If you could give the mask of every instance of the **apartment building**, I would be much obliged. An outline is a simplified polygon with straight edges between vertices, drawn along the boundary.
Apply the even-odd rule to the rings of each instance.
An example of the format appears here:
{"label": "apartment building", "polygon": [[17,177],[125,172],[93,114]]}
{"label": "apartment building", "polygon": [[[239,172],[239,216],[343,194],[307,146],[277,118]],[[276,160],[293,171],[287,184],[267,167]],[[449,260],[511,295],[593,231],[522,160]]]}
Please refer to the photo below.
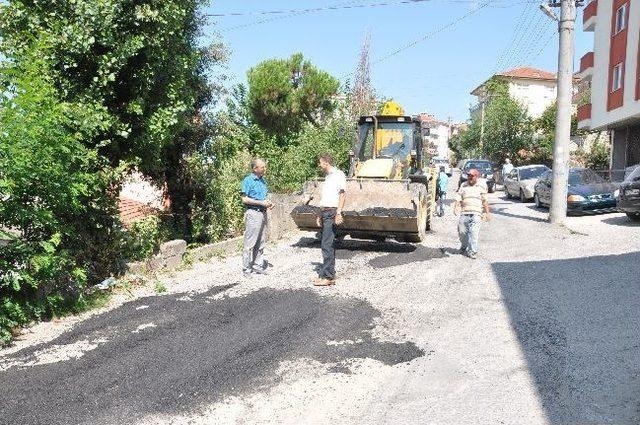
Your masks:
{"label": "apartment building", "polygon": [[501,72],[496,74],[473,90],[471,94],[477,97],[477,104],[472,106],[470,112],[472,117],[480,113],[483,107],[490,101],[487,86],[488,82],[494,79],[505,82],[507,84],[510,96],[516,100],[527,109],[530,116],[535,119],[541,116],[545,109],[555,102],[557,95],[557,79],[555,74],[547,71],[530,67],[519,67],[513,69]]}
{"label": "apartment building", "polygon": [[578,98],[578,127],[582,129],[595,130],[611,130],[612,148],[611,169],[622,169],[640,163],[640,1],[622,0],[591,0],[584,6],[582,23],[585,31],[593,32],[594,36],[593,50],[583,55],[580,61],[579,77],[583,81]]}

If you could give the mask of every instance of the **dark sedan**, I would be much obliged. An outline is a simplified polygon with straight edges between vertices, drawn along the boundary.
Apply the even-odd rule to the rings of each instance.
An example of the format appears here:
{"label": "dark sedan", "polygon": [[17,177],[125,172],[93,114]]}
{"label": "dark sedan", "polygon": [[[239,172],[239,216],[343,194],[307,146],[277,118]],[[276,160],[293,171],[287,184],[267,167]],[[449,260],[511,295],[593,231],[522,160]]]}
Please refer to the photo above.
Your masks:
{"label": "dark sedan", "polygon": [[486,181],[487,188],[489,193],[493,193],[495,190],[495,183],[494,172],[493,167],[491,162],[486,160],[472,160],[465,161],[465,163],[461,171],[458,187],[467,180],[467,174],[471,169],[475,169],[479,171],[482,179]]}
{"label": "dark sedan", "polygon": [[617,206],[619,210],[627,214],[630,219],[636,221],[640,221],[640,165],[630,174],[620,186],[617,198]]}
{"label": "dark sedan", "polygon": [[[619,184],[609,183],[592,170],[584,168],[573,168],[569,170],[568,183],[567,214],[591,214],[617,212],[616,199],[614,193],[618,188]],[[534,201],[537,207],[548,207],[551,203],[552,181],[553,171],[548,171],[541,176],[535,186]]]}

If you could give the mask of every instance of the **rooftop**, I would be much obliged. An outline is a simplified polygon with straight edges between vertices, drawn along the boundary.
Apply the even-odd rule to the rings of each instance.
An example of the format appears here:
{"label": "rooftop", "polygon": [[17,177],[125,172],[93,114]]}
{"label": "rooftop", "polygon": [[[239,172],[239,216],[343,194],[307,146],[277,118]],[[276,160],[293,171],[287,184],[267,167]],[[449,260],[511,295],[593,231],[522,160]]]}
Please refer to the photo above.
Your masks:
{"label": "rooftop", "polygon": [[480,95],[479,91],[492,77],[500,77],[506,79],[519,79],[543,81],[556,81],[556,74],[548,71],[531,67],[519,67],[497,73],[489,79],[485,81],[477,87],[470,93],[473,95]]}
{"label": "rooftop", "polygon": [[556,74],[554,73],[543,70],[530,67],[521,67],[501,72],[495,75],[504,77],[515,78],[532,79],[541,80],[556,81]]}

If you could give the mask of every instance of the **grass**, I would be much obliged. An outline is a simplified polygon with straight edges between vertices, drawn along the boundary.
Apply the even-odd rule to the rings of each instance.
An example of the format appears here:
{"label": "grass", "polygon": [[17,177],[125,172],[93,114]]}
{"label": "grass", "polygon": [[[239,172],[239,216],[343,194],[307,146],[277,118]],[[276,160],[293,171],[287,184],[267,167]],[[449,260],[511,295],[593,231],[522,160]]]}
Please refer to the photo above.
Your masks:
{"label": "grass", "polygon": [[154,289],[156,292],[157,293],[163,293],[167,291],[167,289],[165,285],[160,281],[156,281],[154,284]]}

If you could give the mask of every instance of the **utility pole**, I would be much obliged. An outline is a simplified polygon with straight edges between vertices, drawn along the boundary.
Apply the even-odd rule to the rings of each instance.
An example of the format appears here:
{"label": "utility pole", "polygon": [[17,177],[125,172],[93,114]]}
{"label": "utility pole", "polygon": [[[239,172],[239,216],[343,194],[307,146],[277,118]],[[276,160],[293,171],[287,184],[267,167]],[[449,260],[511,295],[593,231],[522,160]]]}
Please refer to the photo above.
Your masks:
{"label": "utility pole", "polygon": [[480,140],[480,154],[484,157],[483,155],[484,151],[483,152],[484,146],[484,128],[485,108],[485,101],[481,99],[480,103],[481,111],[481,119]]}
{"label": "utility pole", "polygon": [[[555,135],[553,153],[553,172],[551,205],[549,215],[549,221],[553,224],[563,224],[566,218],[567,204],[568,163],[572,108],[574,45],[574,31],[576,16],[576,6],[581,1],[571,0],[562,0],[540,5],[541,9],[549,16],[558,21],[559,35],[558,67],[557,78],[557,105]],[[560,7],[561,13],[559,19],[549,7]]]}

